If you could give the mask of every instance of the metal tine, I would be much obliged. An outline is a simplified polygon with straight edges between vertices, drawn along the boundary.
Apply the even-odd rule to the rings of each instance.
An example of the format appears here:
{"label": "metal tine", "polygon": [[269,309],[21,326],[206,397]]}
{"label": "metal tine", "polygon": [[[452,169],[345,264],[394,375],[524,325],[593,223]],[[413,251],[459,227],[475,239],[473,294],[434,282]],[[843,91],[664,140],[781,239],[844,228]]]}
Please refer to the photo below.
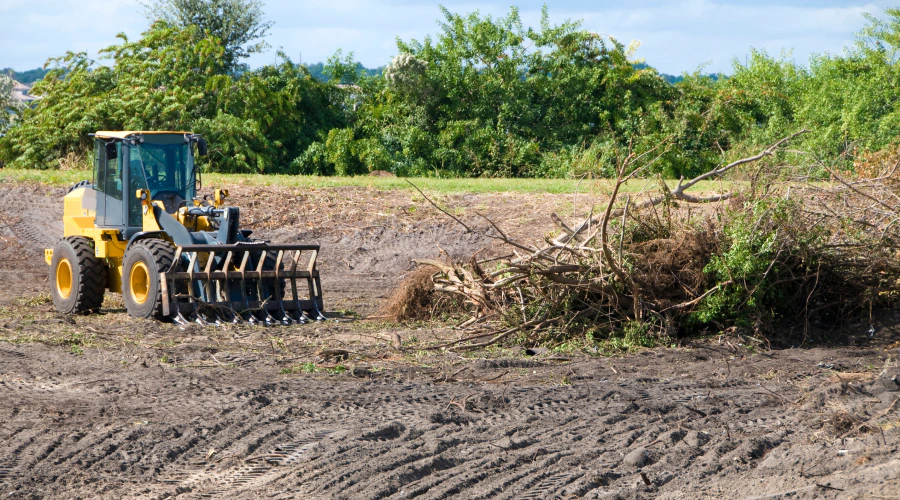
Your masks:
{"label": "metal tine", "polygon": [[262,289],[263,281],[262,274],[267,254],[267,250],[262,250],[260,256],[256,269],[258,277],[257,280],[257,295],[259,302],[260,300],[262,310],[265,316],[264,321],[267,327],[278,321],[269,313],[267,306],[265,308],[265,303],[268,299],[268,297],[263,297]]}
{"label": "metal tine", "polygon": [[185,318],[181,312],[182,311],[177,311],[177,313],[176,314],[172,316],[173,321],[183,327],[191,323]]}
{"label": "metal tine", "polygon": [[206,301],[210,303],[215,302],[212,291],[212,280],[210,279],[210,275],[215,258],[216,251],[212,251],[208,253],[208,259],[205,267],[204,268],[204,273],[206,274],[204,283],[204,287],[206,291]]}
{"label": "metal tine", "polygon": [[211,314],[216,318],[210,319],[208,314],[202,310],[206,308],[201,304],[197,309],[195,313],[197,317],[199,322],[204,321],[203,322],[215,324],[217,326],[222,326],[222,323],[217,312],[212,309]]}
{"label": "metal tine", "polygon": [[194,296],[193,291],[194,277],[193,277],[197,259],[198,253],[196,252],[190,252],[190,255],[188,267],[188,287],[187,285],[189,301],[196,310],[196,306],[195,306],[197,298]]}
{"label": "metal tine", "polygon": [[298,317],[296,318],[299,323],[304,324],[311,320],[299,306],[299,301],[296,274],[296,269],[302,255],[303,250],[296,250],[296,252],[291,267],[291,276],[290,280],[292,289],[292,296],[295,303],[297,305]]}
{"label": "metal tine", "polygon": [[[230,286],[227,278],[219,281],[222,285],[225,291],[225,298],[221,301],[230,302],[231,299]],[[224,262],[222,271],[226,273],[229,271],[233,256],[233,251],[229,250],[227,254]],[[242,324],[244,321],[242,317],[233,308],[229,308],[233,319],[230,322],[234,324]]]}
{"label": "metal tine", "polygon": [[239,270],[241,278],[241,295],[249,317],[248,321],[253,325],[259,324],[259,319],[254,316],[253,311],[250,311],[249,300],[246,293],[246,282],[245,277],[246,265],[248,261],[250,253],[249,251],[244,251]]}
{"label": "metal tine", "polygon": [[317,298],[321,296],[319,284],[312,277],[315,267],[318,251],[313,249],[307,270],[310,276],[307,279],[309,290],[310,298],[312,302],[317,321],[324,321],[327,319],[321,311],[319,310]]}
{"label": "metal tine", "polygon": [[177,304],[174,300],[175,290],[175,277],[169,278],[174,272],[179,263],[182,252],[182,247],[177,245],[175,254],[172,263],[167,271],[167,281],[170,281],[168,288],[170,307],[175,307],[175,311],[173,314],[170,309],[170,319],[174,322],[182,327],[186,326],[188,322],[177,308]]}
{"label": "metal tine", "polygon": [[282,315],[282,323],[285,325],[291,325],[293,322],[292,318],[285,311],[281,288],[282,283],[282,279],[280,276],[280,269],[282,265],[284,254],[284,250],[279,250],[277,254],[275,266],[275,272],[276,276],[274,286],[275,293],[281,315]]}
{"label": "metal tine", "polygon": [[[212,303],[217,301],[213,298],[212,281],[210,275],[215,258],[215,251],[208,252],[208,259],[203,271],[206,275],[203,287],[206,293],[206,303]],[[222,326],[222,321],[218,313],[214,310],[212,310],[213,319],[211,320],[207,314],[203,312],[203,303],[196,309],[197,316],[208,323],[213,323],[218,326]]]}

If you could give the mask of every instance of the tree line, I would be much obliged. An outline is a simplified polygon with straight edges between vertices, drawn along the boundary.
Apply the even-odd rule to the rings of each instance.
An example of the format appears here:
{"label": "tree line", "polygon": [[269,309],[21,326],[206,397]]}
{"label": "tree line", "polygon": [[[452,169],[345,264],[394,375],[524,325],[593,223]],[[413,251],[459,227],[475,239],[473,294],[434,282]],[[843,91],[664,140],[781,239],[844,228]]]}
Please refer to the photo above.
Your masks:
{"label": "tree line", "polygon": [[[266,49],[264,38],[271,24],[264,20],[259,0],[161,0],[147,8],[152,24],[136,41],[119,34],[120,42],[100,51],[103,66],[81,51],[48,60],[46,74],[30,91],[42,99],[32,108],[17,109],[0,142],[0,162],[23,168],[56,168],[62,156],[91,154],[88,134],[97,130],[185,129],[206,135],[212,147],[203,167],[210,171],[338,175],[357,175],[380,169],[404,176],[526,176],[530,177],[611,176],[624,157],[667,144],[651,170],[669,177],[691,176],[755,150],[803,127],[811,130],[791,150],[780,153],[782,161],[816,167],[850,170],[859,159],[894,148],[900,122],[897,85],[900,81],[900,9],[887,9],[881,18],[873,17],[842,54],[819,54],[802,63],[754,49],[744,63],[735,60],[728,78],[696,72],[672,79],[633,57],[637,46],[586,30],[578,20],[552,24],[545,7],[538,27],[525,27],[515,7],[499,19],[477,13],[459,14],[445,9],[436,36],[397,42],[397,55],[383,69],[369,70],[339,51],[321,66],[303,66],[279,52],[279,63],[252,70],[244,62],[249,54]],[[222,16],[232,16],[241,23],[222,22]]]}

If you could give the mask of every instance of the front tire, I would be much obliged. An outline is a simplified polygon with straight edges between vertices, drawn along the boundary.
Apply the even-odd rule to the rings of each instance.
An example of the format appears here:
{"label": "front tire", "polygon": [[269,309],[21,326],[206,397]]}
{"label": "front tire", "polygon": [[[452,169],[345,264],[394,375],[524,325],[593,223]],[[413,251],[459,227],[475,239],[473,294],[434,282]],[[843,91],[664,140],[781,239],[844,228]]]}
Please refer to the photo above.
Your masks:
{"label": "front tire", "polygon": [[160,273],[169,271],[174,260],[175,250],[174,246],[166,241],[154,239],[137,241],[124,257],[122,287],[123,300],[127,311],[131,316],[146,318],[165,319],[162,310],[162,289],[160,281]]}
{"label": "front tire", "polygon": [[102,259],[97,258],[91,241],[85,237],[71,236],[60,240],[54,248],[50,269],[51,295],[57,311],[68,314],[89,312],[101,308],[108,279],[108,270]]}

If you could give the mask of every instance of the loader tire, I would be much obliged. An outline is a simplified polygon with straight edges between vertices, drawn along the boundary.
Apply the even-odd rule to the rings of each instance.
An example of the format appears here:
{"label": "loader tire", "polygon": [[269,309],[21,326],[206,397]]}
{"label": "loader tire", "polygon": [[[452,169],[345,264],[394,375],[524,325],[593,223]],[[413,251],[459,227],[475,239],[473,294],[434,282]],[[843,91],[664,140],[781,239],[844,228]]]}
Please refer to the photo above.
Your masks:
{"label": "loader tire", "polygon": [[166,241],[155,239],[137,241],[127,252],[124,257],[123,264],[122,295],[126,310],[131,316],[146,318],[165,319],[162,308],[162,287],[160,281],[160,273],[169,271],[174,260],[175,250],[174,246]]}
{"label": "loader tire", "polygon": [[108,279],[108,270],[104,261],[96,257],[92,241],[84,237],[70,236],[59,241],[54,249],[50,268],[51,296],[57,311],[68,314],[89,312],[101,308]]}

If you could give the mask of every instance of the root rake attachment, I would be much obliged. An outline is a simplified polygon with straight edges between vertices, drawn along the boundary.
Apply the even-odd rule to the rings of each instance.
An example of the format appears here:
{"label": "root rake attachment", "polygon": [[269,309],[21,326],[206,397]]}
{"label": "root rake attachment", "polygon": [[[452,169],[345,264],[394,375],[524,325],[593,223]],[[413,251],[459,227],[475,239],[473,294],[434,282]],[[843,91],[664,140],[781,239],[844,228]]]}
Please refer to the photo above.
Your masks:
{"label": "root rake attachment", "polygon": [[316,244],[272,244],[264,242],[240,242],[233,244],[204,244],[177,246],[171,269],[160,273],[163,314],[182,325],[194,322],[201,324],[245,323],[271,325],[282,324],[305,323],[314,320],[325,320],[321,286],[316,261],[320,246]]}

